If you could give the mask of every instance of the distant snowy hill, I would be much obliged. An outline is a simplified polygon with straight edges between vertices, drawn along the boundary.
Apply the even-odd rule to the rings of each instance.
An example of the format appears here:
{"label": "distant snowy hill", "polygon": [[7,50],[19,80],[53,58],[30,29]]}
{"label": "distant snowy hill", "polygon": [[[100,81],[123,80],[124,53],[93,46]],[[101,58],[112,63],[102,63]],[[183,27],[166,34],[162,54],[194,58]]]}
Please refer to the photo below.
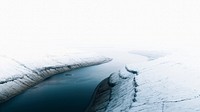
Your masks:
{"label": "distant snowy hill", "polygon": [[29,51],[29,53],[27,52],[20,52],[22,53],[16,52],[12,52],[5,54],[1,53],[0,56],[0,103],[1,103],[20,93],[25,90],[40,82],[50,76],[53,75],[73,69],[81,67],[89,66],[104,63],[109,61],[112,59],[101,56],[94,53],[83,52],[75,50],[66,50],[66,52],[54,52],[49,50],[49,52],[33,52]]}
{"label": "distant snowy hill", "polygon": [[[200,60],[198,55],[192,54],[187,54],[175,53],[168,55],[152,60],[137,64],[127,65],[127,67],[113,74],[108,78],[101,83],[98,88],[93,102],[90,106],[88,110],[90,112],[193,112],[200,111]],[[133,71],[137,71],[138,75],[134,74],[133,75]]]}

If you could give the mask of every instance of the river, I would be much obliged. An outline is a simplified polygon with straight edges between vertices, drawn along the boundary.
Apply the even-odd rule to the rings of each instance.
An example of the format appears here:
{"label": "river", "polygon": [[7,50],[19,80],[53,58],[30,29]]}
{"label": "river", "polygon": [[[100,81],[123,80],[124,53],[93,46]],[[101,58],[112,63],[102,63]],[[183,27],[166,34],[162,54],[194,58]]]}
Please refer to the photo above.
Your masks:
{"label": "river", "polygon": [[118,51],[115,51],[107,53],[107,56],[114,58],[111,62],[95,66],[93,66],[82,68],[77,69],[63,73],[55,75],[45,80],[39,84],[27,90],[21,94],[4,103],[0,105],[0,112],[84,112],[90,101],[94,91],[98,84],[112,73],[117,71],[126,65],[126,64],[135,63],[147,60],[147,58],[143,56],[127,53],[129,52]]}

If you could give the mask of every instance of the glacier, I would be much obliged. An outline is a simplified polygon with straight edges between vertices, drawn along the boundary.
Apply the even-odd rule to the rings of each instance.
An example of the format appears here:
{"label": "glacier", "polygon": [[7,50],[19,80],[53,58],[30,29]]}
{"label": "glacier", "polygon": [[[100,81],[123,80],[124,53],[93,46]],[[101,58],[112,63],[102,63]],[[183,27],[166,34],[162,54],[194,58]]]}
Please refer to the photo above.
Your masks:
{"label": "glacier", "polygon": [[86,52],[75,50],[67,50],[61,53],[62,52],[52,52],[49,50],[50,52],[41,52],[27,53],[27,52],[20,54],[22,53],[1,53],[0,56],[0,103],[2,103],[6,101],[27,89],[37,84],[43,80],[53,75],[67,71],[78,68],[83,67],[100,64],[105,63],[111,61],[111,58],[109,58],[96,54],[97,53]]}
{"label": "glacier", "polygon": [[93,99],[86,112],[191,112],[200,111],[200,106],[199,108],[200,100],[200,68],[200,64],[199,55],[190,53],[173,53],[168,55],[151,60],[140,63],[136,63],[127,65],[123,68],[117,72],[113,73],[107,78],[103,81],[99,85],[96,89]]}

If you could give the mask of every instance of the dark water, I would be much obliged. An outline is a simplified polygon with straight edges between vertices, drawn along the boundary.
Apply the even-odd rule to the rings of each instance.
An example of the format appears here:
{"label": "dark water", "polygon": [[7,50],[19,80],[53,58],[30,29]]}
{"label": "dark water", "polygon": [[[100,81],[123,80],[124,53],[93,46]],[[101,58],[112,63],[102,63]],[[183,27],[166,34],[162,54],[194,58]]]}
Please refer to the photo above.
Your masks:
{"label": "dark water", "polygon": [[[5,103],[0,105],[0,112],[84,112],[84,111],[89,103],[93,93],[97,85],[104,79],[109,76],[112,72],[116,72],[126,64],[129,63],[138,62],[138,56],[129,54],[127,53],[120,57],[116,55],[112,55],[113,58],[114,56],[114,60],[108,63],[95,66],[87,67],[78,69],[60,74],[51,77],[47,79],[41,83],[29,89]],[[140,59],[143,60],[145,59]]]}

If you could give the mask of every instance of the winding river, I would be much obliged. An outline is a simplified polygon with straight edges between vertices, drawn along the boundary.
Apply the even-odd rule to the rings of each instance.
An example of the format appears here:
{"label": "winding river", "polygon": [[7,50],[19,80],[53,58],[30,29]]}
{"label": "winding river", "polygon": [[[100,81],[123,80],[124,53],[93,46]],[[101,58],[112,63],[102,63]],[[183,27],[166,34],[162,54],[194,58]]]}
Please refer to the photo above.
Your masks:
{"label": "winding river", "polygon": [[84,112],[90,101],[94,91],[97,86],[101,81],[107,77],[113,72],[117,71],[121,68],[125,66],[126,64],[135,63],[147,60],[147,58],[143,56],[127,53],[129,52],[118,51],[114,51],[111,53],[106,54],[114,59],[113,60],[113,61],[103,64],[95,66],[87,67],[74,70],[53,76],[47,79],[41,83],[27,90],[21,94],[4,103],[0,105],[0,112]]}

